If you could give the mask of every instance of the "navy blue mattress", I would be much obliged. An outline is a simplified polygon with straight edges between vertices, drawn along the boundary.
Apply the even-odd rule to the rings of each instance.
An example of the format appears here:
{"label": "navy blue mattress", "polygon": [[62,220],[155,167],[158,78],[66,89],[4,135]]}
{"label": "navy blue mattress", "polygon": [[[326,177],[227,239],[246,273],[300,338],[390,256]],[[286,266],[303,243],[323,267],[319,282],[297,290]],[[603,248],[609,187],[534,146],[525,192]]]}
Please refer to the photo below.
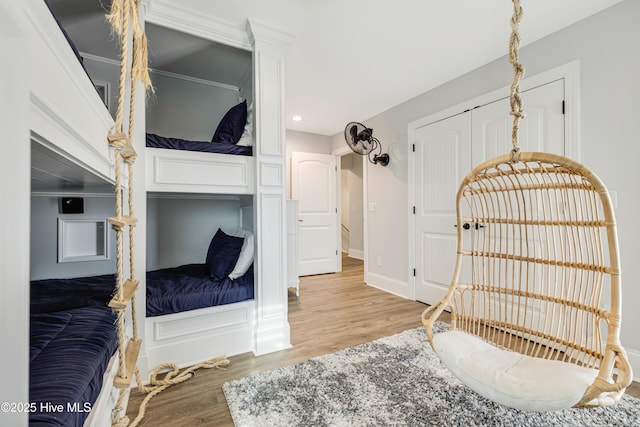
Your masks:
{"label": "navy blue mattress", "polygon": [[117,347],[116,318],[111,309],[106,306],[114,286],[113,274],[90,278],[35,281],[31,283],[32,307],[30,326],[30,390],[29,402],[34,405],[35,412],[30,413],[29,426],[82,426],[102,388],[103,377],[109,362]]}
{"label": "navy blue mattress", "polygon": [[178,267],[146,272],[146,317],[151,317],[208,307],[254,299],[253,270],[252,265],[245,275],[233,280],[226,277],[222,280],[218,281],[210,279],[208,270],[204,264],[191,264]]}
{"label": "navy blue mattress", "polygon": [[146,147],[170,149],[203,152],[251,156],[252,154],[252,146],[240,146],[229,143],[220,142],[194,141],[185,140],[177,138],[165,137],[150,133],[146,133]]}

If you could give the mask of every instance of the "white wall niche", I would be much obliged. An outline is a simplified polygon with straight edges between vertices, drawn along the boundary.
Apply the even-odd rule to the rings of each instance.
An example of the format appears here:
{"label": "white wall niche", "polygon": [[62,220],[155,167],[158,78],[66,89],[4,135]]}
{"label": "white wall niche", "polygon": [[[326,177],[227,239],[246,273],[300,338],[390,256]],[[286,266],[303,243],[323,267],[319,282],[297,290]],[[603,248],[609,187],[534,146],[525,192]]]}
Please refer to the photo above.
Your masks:
{"label": "white wall niche", "polygon": [[77,262],[108,260],[109,258],[107,227],[107,221],[103,218],[63,219],[58,217],[58,263]]}

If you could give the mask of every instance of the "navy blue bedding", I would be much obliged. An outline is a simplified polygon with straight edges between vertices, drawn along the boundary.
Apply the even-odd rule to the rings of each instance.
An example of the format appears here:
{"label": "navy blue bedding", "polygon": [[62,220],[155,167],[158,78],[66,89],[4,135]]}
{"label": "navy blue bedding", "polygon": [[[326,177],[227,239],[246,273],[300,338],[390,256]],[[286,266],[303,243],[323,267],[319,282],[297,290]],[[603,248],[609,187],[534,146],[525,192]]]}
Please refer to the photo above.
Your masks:
{"label": "navy blue bedding", "polygon": [[[30,426],[83,426],[102,387],[104,374],[111,358],[117,348],[116,317],[107,305],[112,296],[115,280],[114,274],[68,279],[51,279],[31,282],[30,363],[30,401],[36,410],[29,415]],[[159,270],[147,273],[147,316],[156,316],[218,305],[227,304],[254,299],[253,274],[253,266],[242,276],[236,279],[211,280],[206,264],[192,264],[179,267]]]}
{"label": "navy blue bedding", "polygon": [[91,278],[35,281],[30,284],[33,298],[30,326],[30,390],[29,402],[34,405],[35,412],[29,413],[30,426],[82,426],[90,411],[102,387],[103,377],[109,362],[117,347],[116,317],[106,305],[113,289],[113,274]]}
{"label": "navy blue bedding", "polygon": [[114,292],[115,278],[115,274],[108,274],[99,276],[64,279],[50,279],[35,281],[31,282],[31,292],[30,296],[31,306],[31,313],[48,313],[88,306],[96,305],[104,307],[108,304]]}
{"label": "navy blue bedding", "polygon": [[221,280],[211,280],[206,264],[190,264],[178,267],[146,272],[146,317],[151,317],[191,310],[207,307],[232,303],[254,299],[253,266],[242,276],[232,281],[227,277]]}
{"label": "navy blue bedding", "polygon": [[179,150],[227,154],[252,156],[252,146],[241,146],[223,142],[195,141],[184,140],[177,138],[165,137],[150,133],[146,133],[146,147],[172,149]]}

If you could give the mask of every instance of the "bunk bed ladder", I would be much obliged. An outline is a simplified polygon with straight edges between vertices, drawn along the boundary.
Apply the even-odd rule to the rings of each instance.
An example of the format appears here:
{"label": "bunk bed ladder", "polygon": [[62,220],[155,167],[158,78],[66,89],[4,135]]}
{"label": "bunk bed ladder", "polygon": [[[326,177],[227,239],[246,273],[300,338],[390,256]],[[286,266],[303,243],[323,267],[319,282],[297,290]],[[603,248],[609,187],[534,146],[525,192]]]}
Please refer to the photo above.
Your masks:
{"label": "bunk bed ladder", "polygon": [[[143,82],[145,89],[151,86],[147,64],[146,37],[140,23],[138,13],[140,0],[113,0],[111,7],[111,11],[107,18],[120,41],[121,53],[118,103],[114,128],[107,138],[109,145],[114,151],[115,195],[115,216],[107,219],[116,233],[116,274],[115,293],[109,305],[117,314],[118,351],[119,361],[118,371],[113,385],[120,390],[112,416],[112,426],[125,426],[138,424],[138,418],[133,423],[122,413],[134,375],[138,375],[137,362],[142,342],[138,335],[135,293],[139,283],[135,278],[135,242],[134,233],[137,222],[134,212],[133,194],[134,196],[133,165],[137,157],[132,142],[133,136],[136,88],[138,82]],[[123,163],[127,163],[127,214],[123,215],[122,169]],[[125,281],[123,263],[125,233],[129,238],[128,246],[129,258],[129,276]],[[127,82],[129,87],[129,96],[128,133],[123,132],[123,121]],[[127,332],[125,326],[125,315],[130,311],[132,320],[132,332],[127,345]]]}

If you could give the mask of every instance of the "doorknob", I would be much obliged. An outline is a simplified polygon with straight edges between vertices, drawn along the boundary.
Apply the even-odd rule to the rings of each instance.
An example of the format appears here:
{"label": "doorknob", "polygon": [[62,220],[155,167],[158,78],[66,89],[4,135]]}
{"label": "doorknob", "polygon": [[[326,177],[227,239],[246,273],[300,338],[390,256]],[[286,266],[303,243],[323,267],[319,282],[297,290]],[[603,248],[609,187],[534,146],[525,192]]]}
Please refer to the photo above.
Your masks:
{"label": "doorknob", "polygon": [[[469,223],[465,222],[466,223],[463,223],[462,227],[464,230],[468,230],[472,227],[471,226]],[[455,224],[454,227],[456,227],[459,225]]]}

